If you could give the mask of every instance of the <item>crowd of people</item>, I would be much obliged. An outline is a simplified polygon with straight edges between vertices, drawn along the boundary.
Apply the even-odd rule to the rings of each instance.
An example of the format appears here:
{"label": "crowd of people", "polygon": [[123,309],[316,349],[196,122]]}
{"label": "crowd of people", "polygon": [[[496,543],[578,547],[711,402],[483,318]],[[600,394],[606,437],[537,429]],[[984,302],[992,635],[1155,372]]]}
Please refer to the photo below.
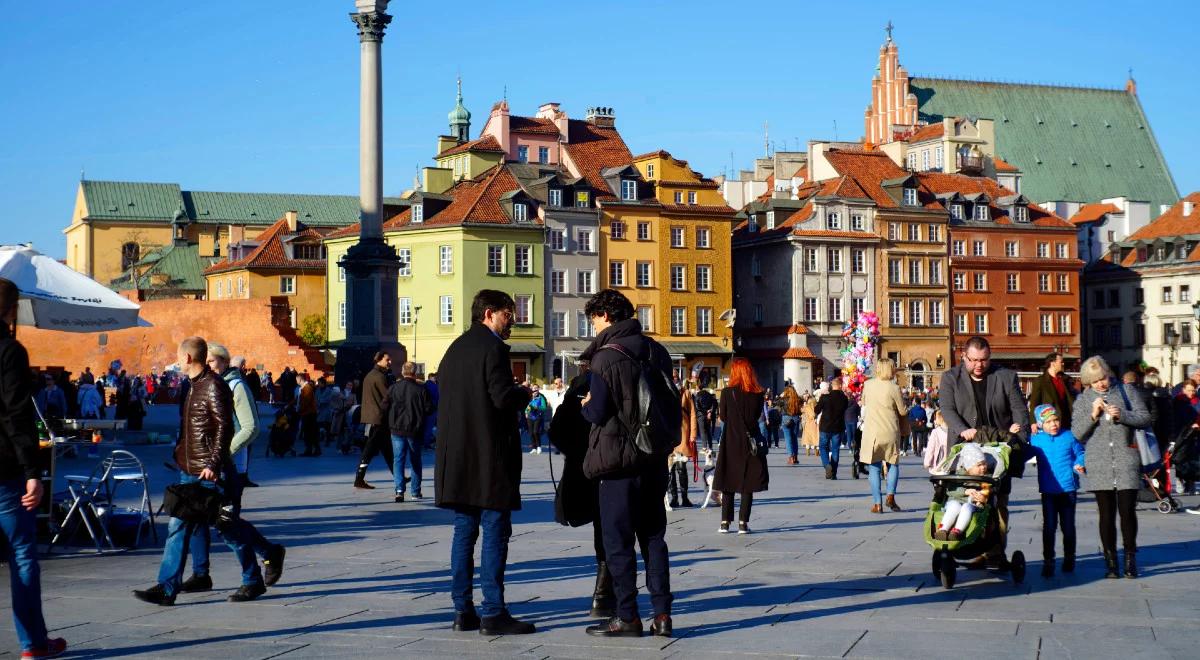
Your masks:
{"label": "crowd of people", "polygon": [[[1034,457],[1043,513],[1043,576],[1055,574],[1057,537],[1062,536],[1062,572],[1074,571],[1078,543],[1074,524],[1078,490],[1091,492],[1096,502],[1106,577],[1138,577],[1136,497],[1144,484],[1141,447],[1150,441],[1164,448],[1200,428],[1200,367],[1173,389],[1152,369],[1116,376],[1101,357],[1085,359],[1076,380],[1066,375],[1062,355],[1051,354],[1026,395],[1014,371],[993,364],[987,339],[971,337],[958,361],[932,389],[901,389],[892,360],[878,359],[860,397],[849,396],[836,376],[802,392],[789,381],[778,396],[761,385],[749,360],[734,357],[725,383],[678,377],[666,349],[644,333],[629,299],[613,289],[596,293],[585,308],[596,338],[579,357],[580,375],[543,386],[513,377],[507,342],[514,322],[515,302],[504,292],[483,289],[472,302],[470,328],[449,346],[436,374],[422,375],[413,362],[402,363],[394,379],[392,356],[380,350],[362,379],[337,384],[329,374],[258,372],[220,345],[196,336],[181,341],[175,367],[160,374],[129,375],[115,364],[103,375],[40,374],[41,383],[29,379],[28,357],[12,335],[17,293],[0,279],[0,415],[5,419],[0,446],[0,522],[12,553],[13,609],[25,657],[50,657],[66,648],[64,640],[48,638],[42,618],[31,513],[43,494],[36,474],[34,418],[102,417],[109,402],[129,424],[153,402],[178,404],[180,423],[174,458],[180,477],[166,506],[171,517],[156,583],[133,594],[149,604],[174,605],[178,594],[212,590],[208,556],[213,527],[241,565],[242,584],[229,601],[254,601],[282,577],[286,549],[266,539],[242,513],[251,444],[260,433],[259,402],[277,406],[266,454],[292,456],[297,438],[310,458],[335,443],[343,455],[361,447],[353,487],[373,490],[364,477],[377,454],[392,472],[395,503],[422,499],[423,450],[434,449],[434,504],[454,512],[450,563],[453,630],[495,635],[534,633],[535,625],[512,616],[503,587],[514,511],[521,508],[522,454],[558,450],[564,463],[555,503],[556,520],[574,526],[592,524],[597,571],[590,614],[602,620],[585,631],[594,636],[641,636],[645,630],[637,605],[637,548],[642,553],[653,612],[648,628],[652,635],[672,636],[672,602],[666,511],[692,506],[688,486],[703,474],[720,505],[719,533],[750,534],[752,504],[769,486],[768,451],[784,443],[787,467],[801,464],[800,449],[819,458],[826,479],[837,480],[843,452],[850,453],[852,478],[868,477],[872,514],[903,510],[896,498],[902,455],[917,455],[930,473],[980,477],[994,470],[994,456],[981,449],[1003,443],[1014,458],[1001,479],[952,491],[930,534],[939,542],[961,540],[977,510],[993,505],[1000,529],[1007,530],[1011,478],[1021,478],[1026,460]],[[1194,451],[1174,466],[1184,489],[1193,493],[1200,462]],[[481,539],[479,604],[474,600],[475,548]],[[1004,566],[1004,541],[979,561]],[[220,504],[213,516],[194,513],[212,500]],[[1118,528],[1125,562],[1118,563]],[[184,580],[189,554],[193,573]]]}

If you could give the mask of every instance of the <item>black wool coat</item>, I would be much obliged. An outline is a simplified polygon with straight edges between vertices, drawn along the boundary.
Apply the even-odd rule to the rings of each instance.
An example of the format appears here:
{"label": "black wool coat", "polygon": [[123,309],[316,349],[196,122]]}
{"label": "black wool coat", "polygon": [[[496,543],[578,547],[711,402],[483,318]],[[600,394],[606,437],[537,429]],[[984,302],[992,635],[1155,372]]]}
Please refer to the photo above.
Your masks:
{"label": "black wool coat", "polygon": [[713,489],[720,492],[750,493],[767,491],[769,477],[765,453],[754,457],[750,454],[748,433],[756,436],[760,433],[757,421],[763,406],[763,393],[752,393],[726,386],[721,392],[719,403],[719,416],[725,425],[719,448],[717,463],[714,473]]}
{"label": "black wool coat", "polygon": [[518,427],[518,413],[530,401],[530,392],[514,383],[509,357],[509,346],[482,324],[474,322],[471,327],[450,345],[438,367],[438,383],[440,392],[435,472],[435,502],[440,508],[475,507],[498,510],[516,510],[521,508],[519,488],[522,468],[521,439]]}
{"label": "black wool coat", "polygon": [[589,382],[587,374],[581,374],[574,379],[564,394],[563,400],[557,407],[549,428],[550,441],[563,455],[562,475],[559,481],[555,505],[556,520],[561,524],[575,527],[592,523],[598,506],[598,482],[587,478],[583,471],[583,461],[587,451],[591,425],[581,414],[581,400],[589,392]]}

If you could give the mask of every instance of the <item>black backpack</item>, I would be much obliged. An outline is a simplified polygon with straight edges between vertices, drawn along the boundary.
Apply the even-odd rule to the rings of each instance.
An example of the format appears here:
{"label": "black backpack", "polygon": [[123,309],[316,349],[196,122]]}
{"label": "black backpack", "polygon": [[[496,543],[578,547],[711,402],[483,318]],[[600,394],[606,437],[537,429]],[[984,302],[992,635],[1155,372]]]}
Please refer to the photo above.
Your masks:
{"label": "black backpack", "polygon": [[615,350],[640,366],[637,394],[638,414],[634,425],[627,425],[638,451],[645,455],[660,457],[671,453],[678,442],[679,431],[682,420],[681,395],[669,376],[647,360],[639,360],[620,344],[610,343],[601,346],[599,350],[610,349]]}

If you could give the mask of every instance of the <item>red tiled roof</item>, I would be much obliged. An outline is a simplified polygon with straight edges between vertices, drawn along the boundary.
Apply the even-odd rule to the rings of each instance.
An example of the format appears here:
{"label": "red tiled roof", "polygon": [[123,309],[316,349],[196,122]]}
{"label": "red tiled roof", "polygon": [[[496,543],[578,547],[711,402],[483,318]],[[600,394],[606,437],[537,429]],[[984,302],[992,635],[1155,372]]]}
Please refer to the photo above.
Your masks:
{"label": "red tiled roof", "polygon": [[711,189],[719,189],[718,184],[714,181],[706,179],[702,179],[698,181],[686,181],[664,180],[659,181],[659,186],[672,187],[696,188]]}
{"label": "red tiled roof", "polygon": [[[1014,224],[1006,209],[996,206],[995,201],[1001,197],[1016,195],[1017,193],[1001,186],[995,180],[984,177],[969,177],[964,175],[929,172],[924,172],[916,175],[924,188],[933,193],[945,193],[956,192],[964,194],[985,193],[991,201],[990,205],[992,220],[995,224],[1004,225]],[[1040,227],[1073,228],[1070,222],[1031,203],[1026,205],[1031,225]]]}
{"label": "red tiled roof", "polygon": [[815,355],[806,347],[798,347],[796,348],[790,348],[782,354],[783,359],[814,359]]}
{"label": "red tiled roof", "polygon": [[661,204],[663,211],[667,213],[682,214],[723,215],[733,216],[736,212],[732,208],[722,205],[702,205],[672,204]]}
{"label": "red tiled roof", "polygon": [[589,184],[600,192],[600,196],[610,196],[611,192],[607,183],[601,175],[603,169],[629,164],[634,160],[631,153],[617,130],[612,127],[598,127],[584,120],[569,120],[569,140],[561,146]]}
{"label": "red tiled roof", "polygon": [[802,324],[797,323],[790,326],[787,331],[787,334],[807,334],[808,330],[806,326]]}
{"label": "red tiled roof", "polygon": [[796,229],[791,234],[796,236],[820,238],[822,237],[837,238],[843,238],[869,241],[873,239],[878,239],[877,235],[871,232],[859,232],[835,230],[813,229]]}
{"label": "red tiled roof", "polygon": [[993,157],[993,163],[997,172],[1008,172],[1013,173],[1020,172],[1019,168],[1009,163],[998,157]]}
{"label": "red tiled roof", "polygon": [[236,261],[220,261],[205,270],[205,274],[217,273],[232,270],[264,268],[315,269],[325,269],[325,259],[289,259],[284,248],[284,239],[299,238],[310,238],[320,242],[325,236],[297,220],[297,233],[289,233],[287,219],[282,217],[255,239],[259,244],[250,254]]}
{"label": "red tiled roof", "polygon": [[437,156],[447,156],[465,153],[470,151],[504,153],[499,143],[494,137],[487,135],[475,140],[469,141],[447,149]]}
{"label": "red tiled roof", "polygon": [[666,158],[671,158],[670,154],[664,150],[661,149],[637,155],[631,158],[632,161],[640,161],[646,159],[655,157]]}
{"label": "red tiled roof", "polygon": [[[852,177],[865,194],[865,197],[875,202],[880,208],[896,208],[900,206],[882,187],[882,181],[908,176],[908,172],[897,165],[882,151],[872,151],[832,149],[827,154],[828,161],[839,174]],[[927,201],[926,208],[931,205]]]}
{"label": "red tiled roof", "polygon": [[944,125],[939,121],[938,123],[924,126],[919,128],[904,140],[910,143],[916,143],[942,137],[944,134]]}
{"label": "red tiled roof", "polygon": [[1119,213],[1121,209],[1110,203],[1094,203],[1081,206],[1078,212],[1069,219],[1072,224],[1079,225],[1098,220],[1108,213]]}
{"label": "red tiled roof", "polygon": [[529,134],[559,135],[559,131],[553,120],[546,118],[527,117],[514,115],[509,117],[509,127],[511,132]]}
{"label": "red tiled roof", "polygon": [[[1186,196],[1152,222],[1128,237],[1127,241],[1146,240],[1151,240],[1162,237],[1176,237],[1181,235],[1200,234],[1200,190]],[[1184,202],[1191,202],[1193,207],[1191,214],[1185,217],[1183,213]]]}

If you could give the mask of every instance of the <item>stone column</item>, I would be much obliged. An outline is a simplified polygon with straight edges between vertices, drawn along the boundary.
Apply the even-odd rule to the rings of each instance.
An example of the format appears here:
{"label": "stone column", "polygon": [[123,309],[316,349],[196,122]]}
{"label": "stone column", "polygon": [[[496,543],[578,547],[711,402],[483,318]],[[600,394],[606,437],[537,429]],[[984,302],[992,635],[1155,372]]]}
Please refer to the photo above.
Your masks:
{"label": "stone column", "polygon": [[382,126],[381,47],[385,29],[392,17],[385,12],[389,0],[355,0],[357,12],[349,14],[358,29],[360,40],[360,239],[339,263],[346,270],[347,330],[346,341],[338,347],[336,371],[339,382],[359,377],[371,368],[373,354],[380,349],[389,352],[397,366],[405,360],[405,348],[398,343],[397,308],[397,275],[400,264],[394,249],[385,242],[383,234],[382,183]]}

